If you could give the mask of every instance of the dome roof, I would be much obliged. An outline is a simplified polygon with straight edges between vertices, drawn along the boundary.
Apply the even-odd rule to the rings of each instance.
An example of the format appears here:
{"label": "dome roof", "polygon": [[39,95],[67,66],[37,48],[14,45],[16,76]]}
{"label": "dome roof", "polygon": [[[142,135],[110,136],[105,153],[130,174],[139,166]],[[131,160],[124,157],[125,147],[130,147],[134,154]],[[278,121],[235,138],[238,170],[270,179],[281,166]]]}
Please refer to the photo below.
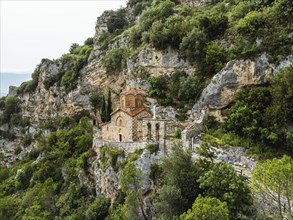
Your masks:
{"label": "dome roof", "polygon": [[132,89],[128,89],[122,92],[121,95],[140,95],[145,96],[146,94],[144,91],[136,88],[130,88]]}

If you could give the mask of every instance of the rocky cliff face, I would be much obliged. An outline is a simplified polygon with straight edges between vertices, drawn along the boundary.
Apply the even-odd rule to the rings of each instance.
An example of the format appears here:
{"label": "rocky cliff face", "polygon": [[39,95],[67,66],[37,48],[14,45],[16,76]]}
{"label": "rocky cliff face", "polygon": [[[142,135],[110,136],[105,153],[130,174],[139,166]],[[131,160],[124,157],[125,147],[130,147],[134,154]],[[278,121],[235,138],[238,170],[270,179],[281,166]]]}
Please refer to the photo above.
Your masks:
{"label": "rocky cliff face", "polygon": [[275,66],[275,65],[269,63],[267,58],[265,54],[264,54],[258,58],[254,61],[248,60],[235,60],[228,62],[226,66],[217,74],[213,77],[210,83],[203,91],[199,100],[193,107],[190,113],[192,114],[194,118],[198,119],[203,117],[203,115],[212,115],[216,117],[220,121],[224,120],[222,113],[222,109],[223,110],[233,102],[233,98],[235,94],[243,88],[248,86],[257,85],[263,85],[272,74],[276,74],[282,69],[292,65],[293,61],[293,55],[288,56],[286,60],[282,61],[279,65]]}

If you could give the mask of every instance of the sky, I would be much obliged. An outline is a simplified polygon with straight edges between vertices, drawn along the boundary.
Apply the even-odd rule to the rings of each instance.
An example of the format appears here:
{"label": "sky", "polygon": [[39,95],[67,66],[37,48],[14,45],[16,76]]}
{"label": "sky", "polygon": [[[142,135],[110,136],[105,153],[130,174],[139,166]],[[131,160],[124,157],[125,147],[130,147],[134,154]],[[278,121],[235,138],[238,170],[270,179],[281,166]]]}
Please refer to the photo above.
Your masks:
{"label": "sky", "polygon": [[81,44],[89,37],[94,37],[95,29],[96,18],[101,15],[103,11],[112,9],[114,10],[126,5],[126,0],[104,0],[81,1],[77,0],[73,1],[68,0],[66,1],[53,0],[49,1],[37,0],[32,1],[20,0],[0,0],[1,14],[1,28],[0,32],[1,38],[1,53],[0,72],[3,73],[31,73],[42,58],[56,59],[68,51],[71,44],[75,42]]}

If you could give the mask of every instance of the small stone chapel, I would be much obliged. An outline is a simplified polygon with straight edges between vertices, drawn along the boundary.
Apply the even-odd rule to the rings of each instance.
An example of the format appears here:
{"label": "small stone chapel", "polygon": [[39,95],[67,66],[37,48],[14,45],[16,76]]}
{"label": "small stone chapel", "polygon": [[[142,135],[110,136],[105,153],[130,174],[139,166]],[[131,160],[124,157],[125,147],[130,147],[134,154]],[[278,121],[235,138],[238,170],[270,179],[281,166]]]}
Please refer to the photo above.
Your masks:
{"label": "small stone chapel", "polygon": [[146,95],[144,91],[135,88],[131,88],[124,91],[120,94],[120,107],[111,113],[111,121],[108,122],[101,125],[102,129],[102,140],[112,142],[149,142],[164,143],[166,136],[166,125],[169,120],[161,119],[156,119],[155,110],[153,114],[146,105],[145,102]]}

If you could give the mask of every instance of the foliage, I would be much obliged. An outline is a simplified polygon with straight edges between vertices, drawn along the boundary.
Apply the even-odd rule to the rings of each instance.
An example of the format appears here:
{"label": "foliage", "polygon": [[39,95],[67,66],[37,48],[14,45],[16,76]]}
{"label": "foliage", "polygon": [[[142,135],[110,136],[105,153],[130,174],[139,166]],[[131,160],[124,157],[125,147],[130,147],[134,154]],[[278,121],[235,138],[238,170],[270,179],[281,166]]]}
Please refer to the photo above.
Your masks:
{"label": "foliage", "polygon": [[95,111],[98,109],[100,109],[102,104],[102,94],[100,92],[96,91],[92,93],[90,97],[90,101],[92,106],[94,107]]}
{"label": "foliage", "polygon": [[204,83],[201,77],[195,76],[189,76],[183,72],[177,71],[169,77],[162,76],[156,77],[150,77],[148,80],[150,84],[150,89],[149,87],[148,94],[152,97],[157,98],[159,104],[165,106],[171,105],[172,106],[183,109],[185,111],[187,111],[199,96],[204,86]]}
{"label": "foliage", "polygon": [[225,123],[226,131],[231,131],[244,138],[251,139],[253,143],[257,144],[259,143],[263,145],[275,148],[292,151],[290,147],[290,135],[285,135],[290,133],[290,127],[293,123],[292,115],[293,111],[292,99],[293,95],[292,89],[293,75],[292,67],[289,67],[274,77],[269,87],[258,87],[245,89],[237,94],[235,98],[235,104],[230,108],[227,121]]}
{"label": "foliage", "polygon": [[182,133],[180,129],[177,129],[174,133],[174,138],[179,139],[181,139]]}
{"label": "foliage", "polygon": [[112,74],[116,72],[119,72],[126,64],[125,55],[126,57],[126,49],[119,48],[115,48],[111,50],[108,50],[103,58],[102,63],[103,61],[103,66],[105,67],[108,74]]}
{"label": "foliage", "polygon": [[99,111],[100,111],[101,118],[102,122],[106,122],[111,121],[112,105],[111,91],[109,89],[108,91],[107,102],[105,96],[101,96],[97,95],[94,97],[92,96],[91,100],[92,104],[94,104],[98,107],[100,107]]}
{"label": "foliage", "polygon": [[158,198],[157,198],[159,202],[154,204],[156,213],[157,213],[161,220],[162,219],[173,219],[174,216],[178,216],[186,209],[187,203],[187,199],[183,197],[181,192],[180,189],[175,186],[169,185],[163,185],[163,187],[159,190],[159,194]]}
{"label": "foliage", "polygon": [[38,85],[39,76],[40,72],[39,67],[38,65],[34,71],[31,76],[32,76],[32,80],[25,82],[24,82],[17,88],[17,92],[18,94],[22,94],[27,93],[34,92],[36,88]]}
{"label": "foliage", "polygon": [[7,96],[3,102],[2,105],[2,109],[3,111],[1,115],[0,116],[0,124],[2,124],[9,123],[7,124],[12,125],[19,122],[16,121],[18,120],[12,120],[16,117],[13,116],[17,116],[21,109],[20,108],[20,102],[17,96]]}
{"label": "foliage", "polygon": [[65,91],[68,92],[76,88],[77,84],[77,80],[78,80],[80,71],[86,64],[93,47],[93,38],[89,38],[85,41],[83,46],[78,45],[80,44],[75,43],[70,46],[69,53],[65,54],[57,61],[58,69],[55,73],[50,76],[45,78],[44,83],[46,91],[47,90],[56,83],[58,87],[59,86],[64,87]]}
{"label": "foliage", "polygon": [[250,216],[253,214],[251,210],[252,203],[252,199],[250,189],[247,183],[247,178],[241,175],[238,175],[234,169],[231,166],[224,163],[216,163],[209,171],[199,178],[200,187],[204,192],[204,196],[214,197],[222,201],[227,203],[229,211],[229,219],[237,219],[237,215],[246,216]]}
{"label": "foliage", "polygon": [[126,193],[125,204],[124,202],[125,215],[126,219],[143,219],[147,220],[148,219],[144,205],[143,201],[141,188],[142,174],[141,170],[140,170],[136,167],[134,163],[130,162],[128,162],[121,172],[119,176],[119,184],[121,188],[122,192]]}
{"label": "foliage", "polygon": [[196,153],[201,156],[206,158],[210,161],[209,162],[213,163],[214,159],[216,158],[216,154],[215,150],[209,143],[205,142],[204,142],[197,148],[196,149]]}
{"label": "foliage", "polygon": [[[85,212],[89,216],[98,215],[103,216],[107,215],[108,204],[106,205],[98,200],[92,202],[93,194],[81,187],[78,177],[78,170],[86,168],[88,156],[87,150],[92,146],[92,131],[91,124],[88,118],[80,118],[79,123],[73,124],[70,130],[66,130],[60,129],[56,132],[52,132],[48,137],[38,136],[38,149],[33,150],[37,155],[26,155],[22,161],[17,162],[7,169],[1,169],[0,194],[1,194],[0,205],[0,219],[55,219],[53,218],[63,219],[79,215],[79,219],[85,219]],[[41,150],[42,155],[37,163],[33,163]],[[63,170],[61,173],[61,166]],[[12,199],[14,203],[11,203]]]}
{"label": "foliage", "polygon": [[85,213],[86,220],[92,220],[103,219],[108,215],[109,201],[104,198],[105,197],[99,196],[98,196],[89,206]]}
{"label": "foliage", "polygon": [[221,202],[219,199],[210,197],[205,197],[199,196],[197,198],[192,206],[192,209],[190,209],[185,213],[180,216],[180,220],[191,220],[195,219],[200,220],[212,219],[223,220],[228,220],[229,218],[229,211],[226,203],[225,202]]}
{"label": "foliage", "polygon": [[[278,204],[279,210],[278,216],[283,219],[285,214],[282,207],[286,207],[285,209],[292,218],[293,216],[293,210],[291,206],[293,199],[293,160],[288,156],[284,156],[280,159],[274,158],[274,159],[266,161],[262,163],[258,163],[253,173],[252,178],[252,185],[254,189],[265,195],[269,195],[273,200]],[[282,196],[285,199],[281,199]]]}
{"label": "foliage", "polygon": [[159,149],[159,145],[157,144],[149,144],[146,146],[147,150],[151,153],[150,154],[156,153]]}
{"label": "foliage", "polygon": [[127,11],[125,10],[127,9],[119,9],[113,13],[109,18],[107,21],[107,28],[110,33],[112,33],[119,29],[125,29],[127,27],[128,23],[126,16]]}
{"label": "foliage", "polygon": [[[168,216],[168,218],[171,216],[177,216],[185,211],[190,208],[198,194],[200,193],[199,184],[197,184],[197,180],[201,174],[201,172],[197,166],[192,162],[191,157],[191,153],[183,150],[182,146],[180,143],[173,146],[171,155],[163,161],[162,167],[163,175],[164,189],[163,191],[159,190],[158,199],[154,205],[158,215],[161,216]],[[176,191],[176,198],[170,196],[167,200],[163,200],[168,197],[168,195],[171,189]],[[180,198],[181,203],[177,208],[178,204],[176,200]],[[163,209],[159,207],[168,207],[167,209]]]}
{"label": "foliage", "polygon": [[119,163],[117,163],[118,156],[120,156],[124,157],[123,151],[120,150],[112,147],[106,146],[104,146],[101,150],[101,159],[102,169],[105,170],[109,165],[115,170],[113,171],[118,171],[118,167],[119,168],[121,164]]}
{"label": "foliage", "polygon": [[140,14],[141,14],[142,11],[146,8],[150,6],[152,1],[150,0],[130,0],[126,3],[132,8],[134,16],[136,16]]}

